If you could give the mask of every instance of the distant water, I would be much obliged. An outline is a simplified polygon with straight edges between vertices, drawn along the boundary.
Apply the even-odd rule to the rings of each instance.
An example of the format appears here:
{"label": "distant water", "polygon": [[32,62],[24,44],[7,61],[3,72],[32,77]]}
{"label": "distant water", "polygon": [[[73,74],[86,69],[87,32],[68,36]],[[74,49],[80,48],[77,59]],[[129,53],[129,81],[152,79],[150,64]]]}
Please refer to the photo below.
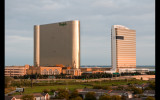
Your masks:
{"label": "distant water", "polygon": [[[135,67],[140,68],[148,68],[150,72],[151,71],[155,71],[155,66],[153,65],[138,65]],[[111,67],[111,65],[106,66],[100,65],[83,65],[80,67]]]}

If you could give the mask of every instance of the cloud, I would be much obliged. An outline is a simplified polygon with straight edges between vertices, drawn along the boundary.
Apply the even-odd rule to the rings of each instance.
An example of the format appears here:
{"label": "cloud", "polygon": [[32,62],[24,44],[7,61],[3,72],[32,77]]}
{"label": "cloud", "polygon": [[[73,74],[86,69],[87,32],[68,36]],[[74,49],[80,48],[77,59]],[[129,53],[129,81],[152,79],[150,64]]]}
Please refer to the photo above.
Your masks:
{"label": "cloud", "polygon": [[92,3],[92,6],[97,8],[98,7],[111,8],[116,7],[115,2],[114,4],[113,0],[106,0],[108,1],[102,0],[98,0],[100,1],[96,1]]}
{"label": "cloud", "polygon": [[[24,30],[18,29],[20,30],[12,29],[14,30],[10,29],[11,30],[6,29],[5,31],[7,39],[8,38],[19,37],[20,38],[19,34],[20,35],[24,37],[25,36],[29,37],[27,36],[32,37],[33,37],[33,30],[28,31],[30,30]],[[22,37],[21,36],[21,38],[22,38]]]}
{"label": "cloud", "polygon": [[18,58],[16,57],[20,57],[17,59],[22,59],[26,57],[32,57],[33,51],[33,38],[27,37],[18,36],[12,35],[14,36],[9,35],[11,36],[5,36],[6,40],[5,38],[5,54],[6,58],[13,57]]}

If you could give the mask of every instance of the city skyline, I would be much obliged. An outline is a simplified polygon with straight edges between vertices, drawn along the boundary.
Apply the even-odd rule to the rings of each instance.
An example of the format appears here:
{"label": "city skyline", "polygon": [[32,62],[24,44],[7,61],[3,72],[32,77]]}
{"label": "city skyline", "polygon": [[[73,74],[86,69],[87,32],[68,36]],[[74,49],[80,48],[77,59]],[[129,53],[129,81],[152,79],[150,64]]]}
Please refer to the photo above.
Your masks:
{"label": "city skyline", "polygon": [[145,0],[140,1],[136,0],[134,1],[130,0],[114,1],[108,1],[102,0],[89,2],[90,1],[62,1],[64,0],[58,1],[53,1],[49,0],[41,1],[35,1],[25,0],[21,1],[17,0],[14,1],[6,0],[5,5],[5,65],[23,65],[28,64],[33,65],[33,26],[38,24],[53,23],[71,20],[80,20],[81,24],[81,37],[80,35],[81,41],[80,45],[81,51],[81,56],[80,54],[81,64],[79,65],[111,65],[111,26],[115,24],[123,25],[132,29],[136,30],[136,41],[137,45],[136,48],[137,54],[136,52],[137,58],[137,65],[155,65],[155,8],[155,1],[151,0]]}

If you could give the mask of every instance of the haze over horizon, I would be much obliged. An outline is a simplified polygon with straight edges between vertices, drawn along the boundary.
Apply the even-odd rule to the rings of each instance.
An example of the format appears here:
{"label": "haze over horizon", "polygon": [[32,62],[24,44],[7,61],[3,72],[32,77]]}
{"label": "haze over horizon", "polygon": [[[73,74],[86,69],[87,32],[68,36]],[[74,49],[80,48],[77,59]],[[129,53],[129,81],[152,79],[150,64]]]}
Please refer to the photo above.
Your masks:
{"label": "haze over horizon", "polygon": [[81,38],[80,45],[80,50],[81,66],[86,65],[111,65],[111,25],[122,25],[127,27],[130,29],[136,30],[136,57],[137,65],[155,65],[155,0],[123,0],[119,1],[115,0],[80,0],[82,1],[76,0],[33,0],[35,1],[29,0],[6,0],[5,3],[5,66],[16,65],[22,65],[22,66],[26,64],[33,65],[33,32],[34,34],[33,26],[36,25],[46,24],[72,20],[80,20],[80,35],[81,33],[80,40]]}

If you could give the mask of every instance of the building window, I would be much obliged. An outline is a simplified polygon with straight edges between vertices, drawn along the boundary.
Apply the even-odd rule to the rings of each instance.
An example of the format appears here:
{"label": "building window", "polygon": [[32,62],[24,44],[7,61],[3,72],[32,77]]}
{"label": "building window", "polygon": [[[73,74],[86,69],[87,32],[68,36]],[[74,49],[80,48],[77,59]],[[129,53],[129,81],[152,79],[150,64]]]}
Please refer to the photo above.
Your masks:
{"label": "building window", "polygon": [[116,39],[119,39],[124,40],[124,36],[116,36]]}
{"label": "building window", "polygon": [[49,69],[49,75],[52,75],[52,69]]}
{"label": "building window", "polygon": [[54,71],[54,75],[58,75],[59,73],[59,72],[56,68]]}
{"label": "building window", "polygon": [[43,75],[48,75],[48,71],[45,69],[42,71]]}

